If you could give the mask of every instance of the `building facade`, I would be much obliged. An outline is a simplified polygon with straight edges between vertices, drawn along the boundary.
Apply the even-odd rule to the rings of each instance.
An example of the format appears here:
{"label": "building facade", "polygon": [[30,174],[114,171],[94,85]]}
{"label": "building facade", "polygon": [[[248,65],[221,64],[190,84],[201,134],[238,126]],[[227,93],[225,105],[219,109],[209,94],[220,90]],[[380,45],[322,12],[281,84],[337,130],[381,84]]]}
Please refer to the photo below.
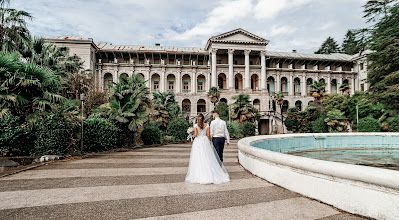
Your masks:
{"label": "building facade", "polygon": [[[69,47],[71,55],[75,54],[81,57],[84,62],[84,67],[94,72],[94,83],[99,91],[109,91],[111,82],[118,82],[119,76],[124,75],[139,74],[146,80],[151,92],[174,92],[183,110],[194,116],[201,112],[210,112],[213,106],[206,94],[212,86],[218,87],[221,92],[221,101],[231,105],[234,96],[240,93],[249,94],[254,105],[260,110],[262,117],[258,127],[261,134],[267,134],[272,132],[272,125],[279,121],[275,112],[285,111],[292,106],[303,110],[314,100],[310,93],[310,85],[315,81],[323,81],[327,84],[326,93],[339,93],[339,87],[345,83],[350,85],[352,94],[359,90],[367,90],[368,86],[365,80],[367,76],[365,55],[328,54],[302,54],[295,51],[289,52],[273,52],[266,49],[269,41],[242,29],[236,29],[210,38],[204,48],[164,47],[157,44],[153,46],[118,46],[107,43],[94,43],[92,39],[85,39],[73,36],[46,40],[57,45]],[[285,99],[282,109],[273,102],[273,95],[277,92],[283,92]]]}

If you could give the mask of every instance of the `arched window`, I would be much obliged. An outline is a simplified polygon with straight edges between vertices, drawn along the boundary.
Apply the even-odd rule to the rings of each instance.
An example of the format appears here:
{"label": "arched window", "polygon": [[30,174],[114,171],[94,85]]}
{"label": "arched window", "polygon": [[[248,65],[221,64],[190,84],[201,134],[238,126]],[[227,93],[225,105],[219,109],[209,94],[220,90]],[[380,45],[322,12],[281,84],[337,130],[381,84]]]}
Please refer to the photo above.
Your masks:
{"label": "arched window", "polygon": [[182,91],[183,93],[187,93],[191,92],[191,77],[187,74],[185,74],[182,78],[182,83],[183,87]]}
{"label": "arched window", "polygon": [[286,77],[282,77],[281,80],[281,92],[282,92],[284,96],[288,96],[288,88],[287,83],[288,81]]}
{"label": "arched window", "polygon": [[299,78],[295,78],[294,81],[294,86],[293,84],[294,88],[293,87],[294,91],[294,95],[296,96],[300,96],[301,94],[301,85],[300,80]]}
{"label": "arched window", "polygon": [[160,84],[160,78],[159,74],[156,74],[156,73],[152,75],[151,80],[151,90],[154,92],[159,92]]}
{"label": "arched window", "polygon": [[325,85],[325,79],[322,78],[318,81],[324,83]]}
{"label": "arched window", "polygon": [[243,87],[242,82],[243,84],[243,79],[241,74],[236,74],[235,79],[235,89],[238,90],[242,90]]}
{"label": "arched window", "polygon": [[269,78],[268,76],[267,83],[267,89],[269,94],[273,96],[275,92],[275,83],[274,78],[270,76]]}
{"label": "arched window", "polygon": [[206,101],[203,99],[199,99],[197,103],[197,113],[206,112]]}
{"label": "arched window", "polygon": [[297,107],[299,111],[302,111],[302,102],[299,100],[295,102],[296,109]]}
{"label": "arched window", "polygon": [[197,92],[205,92],[206,79],[204,75],[199,75],[197,79]]}
{"label": "arched window", "polygon": [[184,112],[191,113],[191,101],[188,99],[184,99],[182,102],[182,109]]}
{"label": "arched window", "polygon": [[222,98],[221,97],[220,102],[226,103],[227,105],[227,99],[226,98]]}
{"label": "arched window", "polygon": [[226,86],[227,88],[226,83],[226,75],[224,73],[220,73],[218,76],[218,88],[221,90],[227,89]]}
{"label": "arched window", "polygon": [[120,77],[123,76],[127,78],[129,78],[129,75],[126,73],[122,73],[120,76]]}
{"label": "arched window", "polygon": [[174,75],[173,74],[169,74],[167,77],[167,91],[171,92],[175,92],[175,82],[176,80]]}
{"label": "arched window", "polygon": [[286,113],[289,107],[289,102],[286,100],[284,100],[282,107],[283,114],[284,113]]}
{"label": "arched window", "polygon": [[259,78],[257,74],[253,74],[251,77],[251,88],[254,92],[255,91],[259,90]]}
{"label": "arched window", "polygon": [[333,94],[337,94],[338,90],[337,85],[337,80],[336,79],[332,79],[331,82],[331,93]]}
{"label": "arched window", "polygon": [[144,74],[140,73],[137,74],[143,79],[145,79]]}
{"label": "arched window", "polygon": [[311,96],[311,86],[313,83],[313,79],[312,78],[308,78],[306,84],[306,91],[308,96]]}
{"label": "arched window", "polygon": [[110,73],[106,73],[104,76],[104,91],[110,91],[111,87],[112,89],[113,81],[113,75]]}

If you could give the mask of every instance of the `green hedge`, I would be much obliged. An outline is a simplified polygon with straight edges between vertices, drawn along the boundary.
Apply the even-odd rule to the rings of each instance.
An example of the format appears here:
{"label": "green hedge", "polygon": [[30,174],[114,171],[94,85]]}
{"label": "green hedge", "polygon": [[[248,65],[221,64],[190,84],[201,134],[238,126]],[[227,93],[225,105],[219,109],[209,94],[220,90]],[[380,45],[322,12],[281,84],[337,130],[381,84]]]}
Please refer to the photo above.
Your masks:
{"label": "green hedge", "polygon": [[392,132],[399,132],[399,116],[395,116],[397,117],[393,117],[389,119],[388,123],[389,131]]}
{"label": "green hedge", "polygon": [[10,156],[25,155],[29,155],[33,144],[34,138],[34,132],[28,127],[27,123],[20,123],[20,118],[11,114],[12,113],[6,112],[3,119],[0,119],[0,156]]}
{"label": "green hedge", "polygon": [[372,117],[367,117],[359,120],[358,129],[359,132],[379,132],[381,131],[381,127],[380,124],[377,119],[371,118]]}
{"label": "green hedge", "polygon": [[148,145],[159,144],[161,143],[161,131],[158,127],[152,126],[144,128],[144,129],[141,133],[141,138],[144,144],[144,145]]}
{"label": "green hedge", "polygon": [[187,139],[188,133],[187,135],[187,130],[190,126],[190,123],[183,119],[179,118],[171,121],[168,125],[167,132],[169,135],[174,137],[176,141],[181,142],[185,142]]}
{"label": "green hedge", "polygon": [[293,118],[289,118],[291,117],[284,119],[284,123],[286,127],[289,131],[297,132],[299,129],[300,125],[297,119]]}
{"label": "green hedge", "polygon": [[245,122],[243,125],[243,130],[244,136],[254,136],[256,132],[256,128],[254,124],[250,122]]}
{"label": "green hedge", "polygon": [[95,152],[107,150],[111,149],[116,146],[118,139],[118,129],[113,123],[106,119],[100,118],[90,118],[84,121],[84,150],[88,152]]}
{"label": "green hedge", "polygon": [[244,136],[243,126],[241,124],[232,122],[232,123],[227,122],[227,127],[229,134],[231,138],[243,138]]}
{"label": "green hedge", "polygon": [[328,133],[328,127],[324,120],[321,118],[320,118],[313,122],[313,124],[312,129],[313,133]]}

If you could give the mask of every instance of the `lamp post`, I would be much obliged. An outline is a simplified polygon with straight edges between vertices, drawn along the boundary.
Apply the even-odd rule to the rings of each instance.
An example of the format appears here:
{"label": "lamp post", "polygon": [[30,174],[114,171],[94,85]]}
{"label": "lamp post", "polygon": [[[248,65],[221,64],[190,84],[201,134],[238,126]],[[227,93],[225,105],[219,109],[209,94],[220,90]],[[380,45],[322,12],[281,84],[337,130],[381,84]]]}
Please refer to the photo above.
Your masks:
{"label": "lamp post", "polygon": [[84,134],[83,135],[84,128],[83,130],[84,118],[84,105],[85,95],[83,92],[81,95],[80,93],[81,109],[82,114],[81,119],[81,150],[83,150],[83,140]]}

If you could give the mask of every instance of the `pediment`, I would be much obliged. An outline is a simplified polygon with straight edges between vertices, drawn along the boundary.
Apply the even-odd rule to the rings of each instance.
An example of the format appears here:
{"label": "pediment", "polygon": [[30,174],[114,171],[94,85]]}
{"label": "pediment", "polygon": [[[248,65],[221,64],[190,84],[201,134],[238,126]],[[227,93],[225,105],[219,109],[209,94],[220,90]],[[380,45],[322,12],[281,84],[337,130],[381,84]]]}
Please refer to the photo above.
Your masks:
{"label": "pediment", "polygon": [[212,37],[209,39],[205,49],[208,50],[210,45],[213,43],[244,44],[251,44],[264,45],[266,46],[269,42],[269,41],[256,35],[249,32],[240,28],[229,32]]}

